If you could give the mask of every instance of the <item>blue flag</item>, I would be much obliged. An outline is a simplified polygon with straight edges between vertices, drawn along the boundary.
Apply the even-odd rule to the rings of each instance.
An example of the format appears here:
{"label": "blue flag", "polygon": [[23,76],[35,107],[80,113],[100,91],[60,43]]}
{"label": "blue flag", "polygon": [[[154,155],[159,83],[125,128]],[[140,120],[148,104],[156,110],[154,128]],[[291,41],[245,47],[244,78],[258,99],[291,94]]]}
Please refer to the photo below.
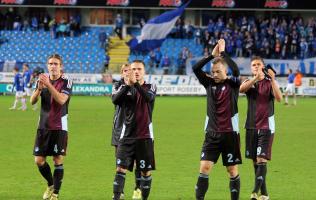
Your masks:
{"label": "blue flag", "polygon": [[180,17],[187,6],[191,1],[188,1],[187,3],[181,6],[174,10],[170,11],[168,11],[156,17],[149,20],[144,26],[141,31],[141,35],[138,36],[132,39],[128,42],[127,43],[131,50],[144,51],[149,51],[157,48],[160,47],[174,26],[178,18]]}

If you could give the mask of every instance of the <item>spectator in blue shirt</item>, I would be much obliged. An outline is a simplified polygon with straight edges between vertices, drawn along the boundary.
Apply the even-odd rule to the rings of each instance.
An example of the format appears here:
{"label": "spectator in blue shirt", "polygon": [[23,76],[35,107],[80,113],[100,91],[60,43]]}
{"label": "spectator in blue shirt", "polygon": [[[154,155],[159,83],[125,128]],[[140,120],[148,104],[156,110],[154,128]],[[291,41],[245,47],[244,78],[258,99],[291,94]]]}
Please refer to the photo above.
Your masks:
{"label": "spectator in blue shirt", "polygon": [[118,35],[121,40],[123,39],[122,33],[123,31],[123,27],[124,23],[122,18],[120,14],[117,14],[117,16],[115,20],[115,28],[114,30],[117,35]]}
{"label": "spectator in blue shirt", "polygon": [[162,58],[162,54],[160,50],[160,48],[157,48],[155,51],[155,66],[157,69],[160,65],[161,60]]}
{"label": "spectator in blue shirt", "polygon": [[163,74],[168,74],[169,72],[170,65],[171,63],[170,59],[167,54],[165,54],[162,59],[162,62]]}

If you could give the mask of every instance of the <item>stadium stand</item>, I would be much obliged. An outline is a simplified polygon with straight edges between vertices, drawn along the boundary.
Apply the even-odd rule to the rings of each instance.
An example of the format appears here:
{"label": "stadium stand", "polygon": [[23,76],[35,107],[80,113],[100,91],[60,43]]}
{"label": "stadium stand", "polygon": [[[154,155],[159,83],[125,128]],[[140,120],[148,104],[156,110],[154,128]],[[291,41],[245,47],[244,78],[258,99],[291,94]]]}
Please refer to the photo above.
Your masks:
{"label": "stadium stand", "polygon": [[99,34],[104,31],[110,35],[112,32],[112,27],[83,27],[81,34],[75,37],[59,37],[55,39],[51,39],[50,32],[44,31],[26,31],[2,30],[0,34],[2,42],[0,46],[0,62],[9,61],[25,62],[29,63],[31,68],[41,65],[45,63],[47,55],[58,53],[63,56],[65,69],[65,72],[69,72],[100,73],[103,69],[105,57],[105,48],[100,47]]}

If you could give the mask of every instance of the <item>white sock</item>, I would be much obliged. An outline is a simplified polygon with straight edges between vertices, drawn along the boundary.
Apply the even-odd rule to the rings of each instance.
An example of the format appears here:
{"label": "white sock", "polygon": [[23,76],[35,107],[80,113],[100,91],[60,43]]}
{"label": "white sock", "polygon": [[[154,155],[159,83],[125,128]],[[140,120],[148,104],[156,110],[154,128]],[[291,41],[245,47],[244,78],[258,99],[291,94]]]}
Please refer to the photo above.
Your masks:
{"label": "white sock", "polygon": [[21,99],[22,104],[22,108],[25,109],[26,109],[26,99],[24,98]]}
{"label": "white sock", "polygon": [[16,98],[13,105],[13,108],[17,108],[16,107],[18,100]]}

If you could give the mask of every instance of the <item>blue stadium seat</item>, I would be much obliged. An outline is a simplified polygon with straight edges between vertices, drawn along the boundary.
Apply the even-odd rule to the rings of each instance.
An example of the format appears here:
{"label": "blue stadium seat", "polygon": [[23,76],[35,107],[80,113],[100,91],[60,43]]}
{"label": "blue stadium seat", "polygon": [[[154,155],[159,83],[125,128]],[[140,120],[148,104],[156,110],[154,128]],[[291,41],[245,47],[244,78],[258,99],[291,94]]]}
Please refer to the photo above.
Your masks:
{"label": "blue stadium seat", "polygon": [[[80,72],[88,71],[91,73],[99,71],[102,71],[102,67],[105,57],[103,49],[99,48],[99,40],[98,35],[100,31],[105,31],[112,35],[113,29],[112,27],[83,27],[81,36],[74,37],[62,37],[52,40],[49,32],[39,31],[34,32],[30,31],[1,31],[0,36],[8,40],[6,42],[0,45],[0,62],[7,60],[15,60],[24,62],[45,63],[48,55],[55,53],[61,54],[66,64],[67,62],[66,72]],[[82,63],[83,68],[82,69],[79,63]],[[91,69],[88,68],[92,65]]]}

